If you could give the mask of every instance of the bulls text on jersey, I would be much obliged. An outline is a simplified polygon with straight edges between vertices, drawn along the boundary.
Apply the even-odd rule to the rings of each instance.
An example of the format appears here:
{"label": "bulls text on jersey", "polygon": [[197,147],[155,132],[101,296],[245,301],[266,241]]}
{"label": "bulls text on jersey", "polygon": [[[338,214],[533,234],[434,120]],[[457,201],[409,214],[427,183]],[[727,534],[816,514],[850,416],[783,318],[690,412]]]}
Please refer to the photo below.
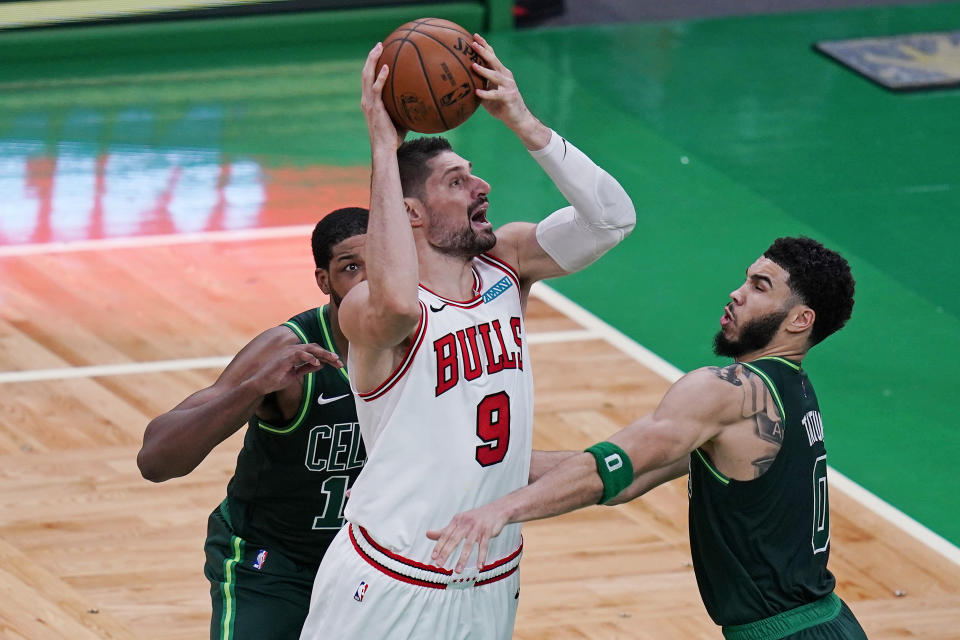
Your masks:
{"label": "bulls text on jersey", "polygon": [[523,369],[522,349],[523,343],[521,318],[515,316],[510,318],[510,335],[505,340],[504,331],[499,319],[451,332],[435,340],[433,345],[436,356],[436,372],[437,378],[435,395],[439,396],[453,388],[461,381],[469,382],[478,378],[485,373],[491,375],[507,369]]}

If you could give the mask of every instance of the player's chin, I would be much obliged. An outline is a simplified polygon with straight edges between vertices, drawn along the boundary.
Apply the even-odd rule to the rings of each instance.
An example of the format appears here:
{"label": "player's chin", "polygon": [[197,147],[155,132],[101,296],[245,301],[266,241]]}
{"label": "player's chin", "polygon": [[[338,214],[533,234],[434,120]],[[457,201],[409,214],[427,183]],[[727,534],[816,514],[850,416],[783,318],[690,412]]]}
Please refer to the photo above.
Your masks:
{"label": "player's chin", "polygon": [[481,219],[477,220],[471,220],[471,227],[477,235],[493,235],[493,230],[492,225],[487,219]]}
{"label": "player's chin", "polygon": [[485,221],[483,224],[484,228],[477,229],[476,222],[473,227],[476,234],[477,242],[481,252],[488,251],[494,247],[497,241],[496,236],[490,223]]}

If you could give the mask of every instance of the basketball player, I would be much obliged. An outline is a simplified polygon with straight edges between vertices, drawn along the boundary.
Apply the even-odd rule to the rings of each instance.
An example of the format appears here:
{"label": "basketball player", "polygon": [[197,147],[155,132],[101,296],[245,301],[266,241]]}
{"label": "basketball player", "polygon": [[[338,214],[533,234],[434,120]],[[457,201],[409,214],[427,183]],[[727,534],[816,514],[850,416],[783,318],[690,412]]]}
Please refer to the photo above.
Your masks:
{"label": "basketball player", "polygon": [[689,471],[690,539],[695,572],[706,609],[728,640],[774,640],[787,637],[800,640],[864,639],[866,635],[846,605],[834,594],[835,578],[827,568],[830,532],[824,428],[813,386],[801,364],[809,349],[842,327],[852,313],[854,282],[845,259],[810,238],[779,238],[747,269],[745,282],[730,294],[715,340],[715,353],[735,359],[730,366],[701,368],[684,376],[671,387],[655,411],[580,454],[574,454],[532,484],[486,506],[457,516],[443,529],[427,534],[438,542],[431,561],[440,565],[465,540],[455,570],[467,568],[474,545],[479,545],[478,563],[485,563],[495,542],[509,524],[563,513],[590,504],[622,503]]}
{"label": "basketball player", "polygon": [[344,361],[348,345],[338,323],[338,307],[343,296],[365,278],[363,254],[367,216],[366,209],[348,208],[331,212],[316,225],[312,238],[317,284],[330,298],[329,304],[304,312],[256,337],[237,354],[213,385],[194,394],[148,424],[137,462],[145,478],[158,482],[188,474],[222,441],[247,424],[244,443],[224,501],[209,516],[205,573],[210,582],[213,607],[211,639],[297,639],[307,612],[316,567],[341,525],[345,494],[366,459]]}
{"label": "basketball player", "polygon": [[421,138],[403,144],[380,99],[388,70],[375,68],[382,45],[371,50],[362,74],[363,105],[372,147],[371,215],[367,241],[367,279],[346,295],[341,308],[342,326],[351,343],[350,371],[369,460],[353,489],[346,513],[348,523],[332,544],[318,572],[303,638],[331,640],[351,638],[502,639],[511,637],[517,605],[521,548],[520,527],[513,524],[490,547],[490,561],[473,573],[457,575],[430,561],[431,544],[424,533],[448,521],[457,512],[487,502],[526,484],[531,462],[532,384],[523,313],[532,282],[580,270],[630,233],[636,220],[632,202],[617,182],[576,148],[541,123],[527,109],[512,76],[479,35],[473,44],[485,64],[477,70],[489,81],[488,90],[477,91],[486,109],[514,132],[571,203],[539,223],[511,223],[494,232],[487,218],[490,185],[472,173],[470,162],[453,152],[444,138]]}

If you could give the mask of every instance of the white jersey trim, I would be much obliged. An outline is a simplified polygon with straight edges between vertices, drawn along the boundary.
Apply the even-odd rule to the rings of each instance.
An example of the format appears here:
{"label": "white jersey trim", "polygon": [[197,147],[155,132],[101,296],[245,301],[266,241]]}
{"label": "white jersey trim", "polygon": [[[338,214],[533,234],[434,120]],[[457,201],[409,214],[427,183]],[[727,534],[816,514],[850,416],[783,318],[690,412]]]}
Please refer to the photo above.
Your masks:
{"label": "white jersey trim", "polygon": [[455,574],[452,570],[417,562],[394,553],[374,541],[365,529],[352,523],[348,523],[348,533],[353,546],[360,556],[375,568],[390,577],[407,583],[430,588],[447,589],[478,587],[506,578],[517,570],[522,556],[523,547],[522,538],[517,549],[507,556],[476,569],[468,569],[461,573]]}
{"label": "white jersey trim", "polygon": [[480,294],[482,286],[482,280],[476,268],[472,266],[472,272],[474,277],[473,296],[467,300],[463,301],[454,300],[440,295],[430,289],[421,283],[419,288],[445,303],[449,305],[461,308],[471,309],[480,305],[483,301]]}
{"label": "white jersey trim", "polygon": [[420,347],[426,334],[428,319],[428,315],[425,303],[421,300],[419,302],[421,315],[419,324],[414,338],[402,362],[388,378],[380,385],[371,391],[362,393],[358,391],[357,396],[367,403],[382,396],[395,386],[410,367],[416,354]]}
{"label": "white jersey trim", "polygon": [[519,291],[520,286],[519,275],[513,267],[504,261],[488,253],[485,253],[478,256],[477,257],[491,266],[495,267],[506,273],[514,282]]}

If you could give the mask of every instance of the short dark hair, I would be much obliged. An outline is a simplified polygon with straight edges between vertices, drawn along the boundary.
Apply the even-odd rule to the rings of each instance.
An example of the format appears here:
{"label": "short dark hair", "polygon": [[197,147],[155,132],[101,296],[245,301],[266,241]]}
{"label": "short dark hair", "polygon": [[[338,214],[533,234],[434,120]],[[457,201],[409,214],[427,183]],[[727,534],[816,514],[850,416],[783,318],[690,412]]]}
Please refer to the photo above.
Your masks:
{"label": "short dark hair", "polygon": [[810,338],[810,346],[815,345],[844,326],[851,316],[854,303],[855,282],[847,262],[840,254],[824,247],[821,243],[807,237],[780,237],[771,245],[763,255],[788,272],[788,285],[802,303],[812,308],[816,315]]}
{"label": "short dark hair", "polygon": [[397,149],[397,154],[402,191],[404,196],[422,198],[424,194],[424,186],[430,171],[427,165],[429,160],[445,151],[452,151],[452,146],[446,138],[439,136],[433,137],[420,137],[405,142]]}
{"label": "short dark hair", "polygon": [[356,207],[348,207],[332,211],[322,218],[316,225],[312,234],[312,249],[316,267],[319,268],[328,269],[331,258],[331,253],[333,246],[351,237],[366,233],[369,213],[367,209]]}

